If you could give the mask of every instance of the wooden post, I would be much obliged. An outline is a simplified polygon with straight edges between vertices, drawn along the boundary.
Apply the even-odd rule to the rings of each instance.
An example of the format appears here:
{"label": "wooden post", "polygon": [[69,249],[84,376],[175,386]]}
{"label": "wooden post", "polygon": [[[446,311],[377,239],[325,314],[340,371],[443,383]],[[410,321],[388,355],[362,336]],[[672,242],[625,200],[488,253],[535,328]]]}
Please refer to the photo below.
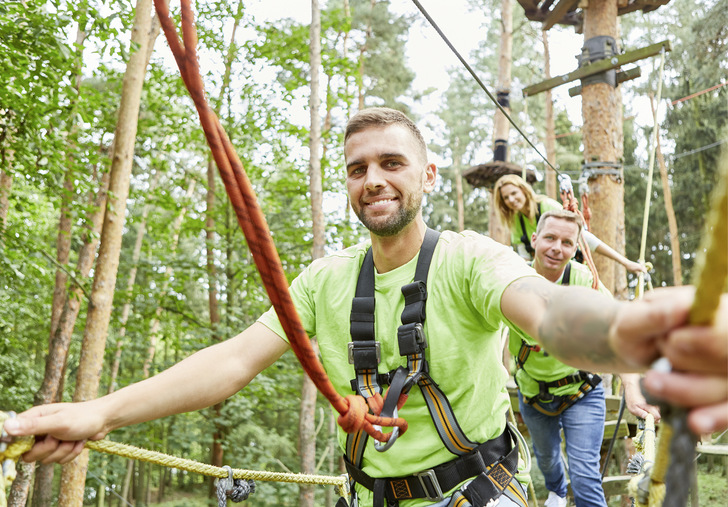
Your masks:
{"label": "wooden post", "polygon": [[[619,252],[624,252],[624,202],[623,171],[620,164],[623,156],[623,138],[621,90],[608,83],[597,82],[583,86],[582,101],[584,159],[596,173],[589,180],[590,199],[592,215],[591,221],[592,231],[606,243]],[[584,37],[585,41],[597,36],[609,36],[618,41],[617,8],[617,0],[592,0],[584,10]],[[623,266],[601,256],[595,256],[595,260],[601,280],[610,291],[619,299],[624,299],[627,292],[625,271]],[[616,168],[616,175],[599,172]],[[606,163],[602,168],[593,164],[598,163]]]}
{"label": "wooden post", "polygon": [[[555,152],[555,121],[553,111],[553,101],[551,91],[547,90],[545,93],[545,114],[546,130],[545,139],[546,155],[548,162],[555,166],[556,162]],[[548,165],[545,169],[545,181],[546,195],[553,199],[557,199],[558,195],[558,191],[556,181],[556,172]],[[544,50],[544,76],[547,80],[551,78],[550,69],[550,51],[548,39],[548,31],[544,29],[542,32],[542,38]]]}
{"label": "wooden post", "polygon": [[[511,83],[512,37],[513,32],[512,23],[512,0],[502,0],[501,9],[501,36],[499,52],[498,79],[498,87],[499,103],[501,94],[505,94],[506,104],[500,104],[510,115],[510,108],[507,101]],[[503,244],[510,244],[510,235],[508,230],[501,222],[495,209],[492,191],[489,189],[489,233],[491,238]],[[504,161],[509,161],[509,156],[507,142],[509,134],[509,122],[500,109],[496,109],[494,119],[494,148],[498,148],[500,142],[505,141],[505,145],[500,145],[506,149]]]}

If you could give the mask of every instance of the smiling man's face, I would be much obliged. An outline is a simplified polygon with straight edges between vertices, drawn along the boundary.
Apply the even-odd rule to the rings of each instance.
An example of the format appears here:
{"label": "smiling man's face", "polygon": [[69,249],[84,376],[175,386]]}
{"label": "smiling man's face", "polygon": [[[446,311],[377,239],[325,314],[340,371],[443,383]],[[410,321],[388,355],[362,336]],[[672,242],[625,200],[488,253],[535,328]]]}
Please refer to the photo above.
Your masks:
{"label": "smiling man's face", "polygon": [[559,217],[542,217],[547,221],[542,224],[540,232],[532,236],[532,245],[534,249],[534,267],[539,273],[552,281],[561,274],[566,265],[574,255],[577,248],[579,226],[573,222]]}
{"label": "smiling man's face", "polygon": [[436,170],[423,157],[419,146],[413,135],[405,127],[395,124],[390,126],[368,128],[350,136],[345,145],[345,155],[347,163],[347,173],[346,182],[352,209],[369,231],[380,236],[393,236],[405,229],[421,212],[423,193],[429,193],[434,187]]}

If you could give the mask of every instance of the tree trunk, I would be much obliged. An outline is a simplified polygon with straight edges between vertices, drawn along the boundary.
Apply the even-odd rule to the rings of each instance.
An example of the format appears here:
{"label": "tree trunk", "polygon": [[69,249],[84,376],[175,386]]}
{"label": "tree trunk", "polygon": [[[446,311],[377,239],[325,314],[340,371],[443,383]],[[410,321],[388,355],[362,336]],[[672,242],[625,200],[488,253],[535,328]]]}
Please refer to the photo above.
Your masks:
{"label": "tree trunk", "polygon": [[[595,169],[614,169],[612,165],[622,160],[623,152],[623,139],[621,90],[606,83],[596,83],[582,86],[582,105],[584,160],[588,163],[602,162],[609,164]],[[607,174],[598,174],[589,180],[592,215],[591,221],[592,232],[617,251],[624,253],[624,202],[623,171],[620,167],[618,177]],[[584,37],[585,41],[597,36],[609,36],[618,41],[617,10],[617,2],[613,0],[591,1],[584,10]],[[595,260],[601,280],[608,289],[618,298],[623,297],[626,289],[626,274],[623,266],[610,260],[603,256],[595,256]]]}
{"label": "tree trunk", "polygon": [[[35,466],[35,462],[27,463],[22,460],[19,460],[16,465],[17,469],[17,475],[12,484],[12,488],[7,501],[7,507],[25,507],[27,504],[27,500],[29,493],[29,486],[34,474],[33,470]],[[3,490],[0,494],[6,494]]]}
{"label": "tree trunk", "polygon": [[[673,279],[673,286],[682,286],[681,255],[676,218],[673,206],[670,186],[667,171],[663,154],[661,150],[659,131],[659,125],[656,121],[654,126],[658,131],[656,137],[656,156],[659,166],[664,199],[671,245],[671,252]],[[650,94],[650,100],[653,117],[656,116],[654,101],[652,94]]]}
{"label": "tree trunk", "polygon": [[[7,218],[9,207],[9,198],[11,191],[13,179],[13,176],[4,170],[0,170],[0,245],[2,241],[1,237],[7,225]],[[5,166],[8,167],[12,164],[13,152],[9,150],[5,152]]]}
{"label": "tree trunk", "polygon": [[[511,83],[512,37],[513,33],[512,22],[512,5],[511,0],[501,0],[501,33],[499,51],[498,74],[498,81],[497,90],[501,107],[510,114],[510,109],[508,99]],[[489,234],[491,238],[503,244],[510,245],[510,233],[500,219],[494,204],[492,190],[489,190]],[[496,151],[496,147],[500,144],[505,151],[502,158],[504,162],[509,160],[508,138],[509,134],[509,123],[506,116],[497,108],[494,115],[494,155]],[[505,99],[501,100],[503,95]]]}
{"label": "tree trunk", "polygon": [[[214,252],[215,236],[215,217],[214,213],[215,197],[215,178],[216,172],[212,158],[209,156],[207,169],[206,220],[205,226],[206,236],[206,250],[208,285],[208,302],[212,344],[219,342],[221,338],[218,331],[220,320],[217,284],[217,272],[215,266]],[[219,118],[224,97],[230,92],[230,80],[232,65],[236,58],[237,50],[235,42],[237,30],[244,12],[244,6],[242,0],[238,4],[225,62],[225,70],[216,112]],[[216,404],[212,407],[214,430],[212,437],[210,460],[212,466],[223,467],[224,457],[223,443],[227,435],[227,426],[221,422],[222,411],[225,405],[224,401]],[[216,497],[215,480],[211,477],[208,481],[208,495],[211,499]]]}
{"label": "tree trunk", "polygon": [[[556,162],[555,145],[555,123],[553,111],[553,102],[551,89],[545,91],[545,122],[546,126],[545,141],[546,155],[548,162],[555,166]],[[557,199],[558,191],[556,180],[556,172],[548,165],[545,169],[545,181],[546,195],[553,199]],[[550,51],[548,39],[548,30],[542,30],[542,38],[544,50],[544,80],[551,79],[550,68]]]}
{"label": "tree trunk", "polygon": [[[74,401],[83,401],[97,397],[105,347],[118,268],[121,243],[129,186],[142,90],[146,68],[146,58],[151,40],[151,0],[137,0],[134,25],[132,29],[132,47],[138,46],[138,50],[131,53],[124,79],[114,146],[109,189],[110,193],[100,243],[99,253],[89,305],[79,364]],[[85,479],[88,462],[88,451],[84,450],[77,459],[63,467],[59,505],[64,506],[82,505]]]}
{"label": "tree trunk", "polygon": [[[312,21],[310,27],[310,128],[309,149],[310,153],[309,166],[309,189],[311,200],[313,243],[312,256],[314,260],[324,256],[325,224],[322,207],[323,199],[322,180],[320,155],[321,135],[320,100],[320,88],[319,81],[321,61],[321,24],[319,0],[311,0]],[[315,470],[316,460],[315,414],[317,390],[309,376],[304,373],[302,382],[299,427],[299,445],[301,474],[313,474]],[[313,485],[300,485],[298,506],[305,507],[313,507],[315,490]]]}
{"label": "tree trunk", "polygon": [[[87,218],[87,229],[78,255],[76,274],[71,287],[65,297],[65,301],[55,331],[50,340],[43,381],[41,386],[35,395],[34,405],[38,405],[61,401],[68,351],[85,290],[81,285],[86,281],[94,261],[105,210],[109,179],[109,172],[102,174],[97,193],[92,202],[93,211]],[[52,483],[54,472],[54,465],[39,465],[35,475],[33,507],[43,507],[51,504]],[[24,495],[20,490],[16,493],[14,489],[10,496],[19,495],[27,496],[27,491]],[[25,501],[17,501],[24,505]]]}

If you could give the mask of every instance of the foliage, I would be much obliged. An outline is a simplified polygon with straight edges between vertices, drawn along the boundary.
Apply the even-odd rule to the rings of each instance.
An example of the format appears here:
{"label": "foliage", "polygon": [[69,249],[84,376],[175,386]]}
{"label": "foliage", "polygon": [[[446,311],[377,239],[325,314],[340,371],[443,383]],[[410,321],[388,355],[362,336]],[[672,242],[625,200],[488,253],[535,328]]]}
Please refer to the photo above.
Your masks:
{"label": "foliage", "polygon": [[[0,89],[0,146],[2,170],[14,175],[7,225],[0,248],[0,410],[28,408],[43,375],[55,271],[55,248],[63,179],[69,170],[74,184],[68,194],[73,222],[70,271],[72,276],[90,204],[109,161],[128,43],[124,42],[133,14],[129,1],[7,1],[0,3],[0,67],[5,83]],[[215,335],[230,337],[252,323],[270,304],[221,182],[216,178],[214,209],[206,208],[208,150],[193,105],[158,41],[145,82],[115,301],[107,348],[107,365],[112,362],[117,339],[124,335],[118,387],[139,381],[149,353],[150,329],[159,312],[160,329],[151,373],[159,372],[209,344]],[[207,0],[197,4],[200,53],[208,95],[243,162],[269,226],[287,276],[292,280],[309,261],[311,247],[307,152],[308,130],[294,113],[306,110],[309,68],[308,25],[288,18],[264,24],[252,18],[242,3]],[[419,99],[409,91],[414,75],[407,65],[405,46],[411,18],[392,14],[390,2],[355,0],[348,16],[339,2],[328,2],[322,14],[322,81],[325,85],[323,185],[327,198],[327,249],[333,250],[367,236],[345,209],[342,138],[346,118],[357,105],[360,92],[364,105],[386,105],[406,110]],[[299,471],[296,445],[301,368],[292,354],[287,354],[226,403],[219,416],[209,409],[115,431],[112,438],[207,463],[215,425],[226,427],[225,462],[241,468]],[[689,276],[715,172],[716,148],[705,148],[726,138],[727,87],[669,107],[662,132],[680,230],[685,276]],[[669,57],[665,93],[672,101],[726,80],[728,0],[673,3],[645,16],[652,24],[625,19],[625,42],[672,37],[676,47]],[[427,200],[425,211],[430,226],[454,229],[456,222],[455,172],[480,162],[489,149],[494,106],[463,70],[451,69],[451,85],[436,116],[426,125],[434,134],[430,149],[444,160],[437,189]],[[625,125],[625,177],[628,257],[636,259],[645,185],[645,141],[651,134]],[[541,75],[540,32],[514,8],[513,91]],[[670,284],[669,243],[660,185],[653,185],[648,258],[656,267],[655,284]],[[495,83],[499,20],[494,15],[483,24],[483,43],[474,56],[476,70],[485,83]],[[205,230],[208,214],[215,222],[213,249],[222,319],[214,333],[210,325]],[[528,104],[511,92],[512,115],[534,140],[544,136],[542,100],[533,98]],[[91,454],[90,471],[110,485],[107,496],[120,490],[127,472],[125,460]],[[465,186],[465,228],[486,232],[488,203],[485,192]],[[581,162],[581,137],[577,134],[557,139],[558,167],[567,173],[578,172]],[[296,485],[260,483],[255,505],[294,505]],[[84,300],[69,354],[64,400],[71,398],[87,304]],[[168,491],[205,491],[201,478],[175,473],[166,478]],[[542,167],[541,161],[511,130],[512,160]],[[221,94],[233,20],[240,20],[230,70],[231,88]],[[155,491],[163,479],[158,468],[136,469]],[[556,106],[556,132],[575,131],[564,111]],[[86,28],[84,50],[72,43],[76,27],[72,20]],[[145,233],[140,261],[134,262],[131,252],[142,227]],[[496,13],[500,2],[473,0],[477,6]],[[185,207],[176,249],[172,225]],[[330,407],[320,400],[317,424],[329,416]],[[89,478],[87,492],[89,502],[97,493],[98,482]],[[137,280],[128,298],[124,290],[134,268]],[[122,307],[129,300],[130,317],[122,328]],[[111,373],[105,367],[100,384],[106,389]],[[318,452],[322,456],[328,442],[319,437]],[[184,196],[192,181],[197,186],[189,199]],[[154,175],[161,175],[157,189],[150,189]],[[82,78],[76,92],[75,73]]]}

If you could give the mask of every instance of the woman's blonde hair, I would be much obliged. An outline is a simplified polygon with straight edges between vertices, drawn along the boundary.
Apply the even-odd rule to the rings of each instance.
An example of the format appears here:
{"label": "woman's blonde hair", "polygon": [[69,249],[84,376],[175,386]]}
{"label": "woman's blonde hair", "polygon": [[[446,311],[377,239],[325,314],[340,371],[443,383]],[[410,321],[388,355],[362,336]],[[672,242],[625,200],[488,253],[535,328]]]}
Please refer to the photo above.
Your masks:
{"label": "woman's blonde hair", "polygon": [[495,207],[501,219],[510,227],[511,227],[515,219],[517,212],[509,208],[506,203],[501,194],[501,189],[504,185],[511,184],[521,189],[525,197],[526,201],[524,207],[527,213],[522,213],[531,220],[535,218],[537,209],[537,203],[541,200],[534,191],[532,187],[518,175],[508,174],[499,178],[495,184],[493,191]]}

